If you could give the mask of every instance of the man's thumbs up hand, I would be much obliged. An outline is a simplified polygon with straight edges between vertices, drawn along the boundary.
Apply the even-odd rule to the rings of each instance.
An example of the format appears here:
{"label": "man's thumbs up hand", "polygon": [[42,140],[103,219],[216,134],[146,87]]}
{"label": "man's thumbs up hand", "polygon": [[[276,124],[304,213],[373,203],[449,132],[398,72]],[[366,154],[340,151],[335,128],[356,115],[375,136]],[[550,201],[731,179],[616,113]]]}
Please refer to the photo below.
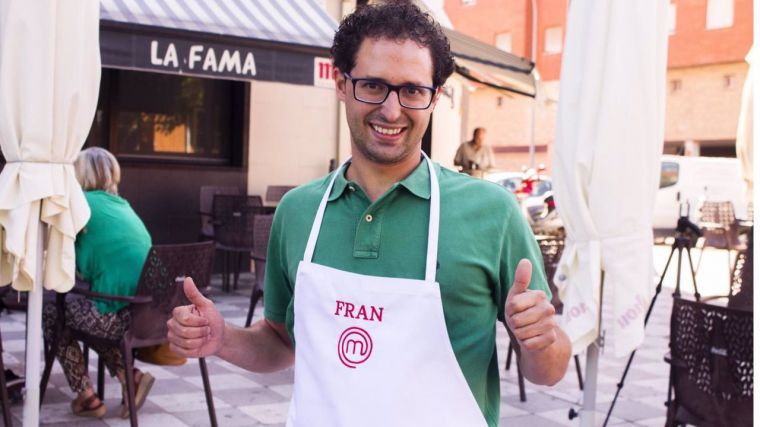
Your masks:
{"label": "man's thumbs up hand", "polygon": [[199,291],[191,278],[187,277],[184,281],[183,286],[184,292],[189,302],[199,310],[202,308],[213,307],[213,303],[208,299]]}
{"label": "man's thumbs up hand", "polygon": [[547,299],[544,291],[528,289],[532,273],[532,266],[529,260],[523,258],[518,264],[515,272],[514,281],[507,296],[505,307],[505,317],[507,325],[523,350],[528,352],[537,351],[547,348],[557,339],[555,330],[556,324],[554,317],[555,309]]}
{"label": "man's thumbs up hand", "polygon": [[204,296],[197,288],[192,279],[188,277],[183,282],[184,292],[191,304],[174,308],[172,316],[167,322],[168,332],[167,337],[169,341],[171,350],[184,357],[204,357],[215,354],[221,346],[224,332],[224,320],[212,302]]}

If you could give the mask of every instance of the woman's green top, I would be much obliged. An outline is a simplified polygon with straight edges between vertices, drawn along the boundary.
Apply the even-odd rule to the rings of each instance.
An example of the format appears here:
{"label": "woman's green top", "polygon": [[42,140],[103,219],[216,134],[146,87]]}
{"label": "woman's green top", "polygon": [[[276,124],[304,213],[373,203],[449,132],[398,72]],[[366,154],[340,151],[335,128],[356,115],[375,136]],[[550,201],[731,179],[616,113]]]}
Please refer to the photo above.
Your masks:
{"label": "woman's green top", "polygon": [[[91,216],[86,226],[78,235],[75,243],[77,271],[85,281],[90,282],[92,291],[123,296],[134,296],[142,268],[152,243],[150,235],[145,226],[126,200],[118,196],[102,191],[88,191],[84,194],[91,210]],[[95,304],[99,312],[104,313],[116,312],[128,304],[124,302],[108,301],[96,299]]]}

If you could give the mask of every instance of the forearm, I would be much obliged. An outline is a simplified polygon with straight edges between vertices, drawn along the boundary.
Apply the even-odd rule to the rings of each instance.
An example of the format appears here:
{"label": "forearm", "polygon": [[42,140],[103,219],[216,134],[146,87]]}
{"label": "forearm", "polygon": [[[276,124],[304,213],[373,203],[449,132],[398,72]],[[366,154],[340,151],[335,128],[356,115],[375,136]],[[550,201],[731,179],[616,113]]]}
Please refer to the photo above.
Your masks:
{"label": "forearm", "polygon": [[280,326],[277,331],[279,325],[270,323],[266,320],[260,320],[250,327],[245,329],[225,323],[224,336],[222,345],[217,354],[222,359],[248,370],[261,373],[273,372],[287,368],[294,364],[294,348],[287,337],[284,327]]}
{"label": "forearm", "polygon": [[520,364],[524,376],[530,381],[535,384],[544,385],[553,385],[560,381],[565,375],[571,354],[571,345],[567,336],[559,327],[555,327],[556,339],[551,345],[543,349],[531,351],[521,347]]}

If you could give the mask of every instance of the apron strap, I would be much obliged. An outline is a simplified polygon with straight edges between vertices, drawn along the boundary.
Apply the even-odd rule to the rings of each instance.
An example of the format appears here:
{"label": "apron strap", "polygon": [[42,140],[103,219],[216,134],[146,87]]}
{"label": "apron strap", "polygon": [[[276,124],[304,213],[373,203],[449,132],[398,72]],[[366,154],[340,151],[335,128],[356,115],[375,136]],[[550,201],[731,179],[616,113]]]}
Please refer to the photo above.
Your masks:
{"label": "apron strap", "polygon": [[352,157],[349,157],[334,171],[327,189],[322,198],[315,217],[306,246],[303,260],[307,263],[312,261],[315,248],[327,203],[336,179],[338,175],[350,161]]}
{"label": "apron strap", "polygon": [[[428,166],[430,178],[430,212],[425,277],[425,281],[435,281],[437,262],[438,243],[440,214],[440,191],[437,176],[432,162],[424,152],[421,152]],[[351,160],[349,157],[343,164],[334,171],[329,184],[320,202],[309,236],[305,250],[303,260],[306,262],[311,262],[313,258],[315,248],[327,203],[336,179],[338,175]]]}
{"label": "apron strap", "polygon": [[425,275],[425,281],[434,282],[436,278],[437,257],[438,247],[439,228],[440,216],[440,192],[438,180],[433,163],[423,151],[422,153],[427,163],[430,177],[430,205],[429,226],[427,252]]}

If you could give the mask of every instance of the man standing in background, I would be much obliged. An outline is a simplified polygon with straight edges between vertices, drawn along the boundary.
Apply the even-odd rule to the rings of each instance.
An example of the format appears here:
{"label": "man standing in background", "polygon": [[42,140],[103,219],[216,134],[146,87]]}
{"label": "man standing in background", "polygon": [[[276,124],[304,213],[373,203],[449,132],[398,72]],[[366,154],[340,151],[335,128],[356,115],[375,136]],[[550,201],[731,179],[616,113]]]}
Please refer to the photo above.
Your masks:
{"label": "man standing in background", "polygon": [[478,126],[473,133],[473,139],[465,142],[460,145],[455,155],[454,164],[461,167],[463,172],[472,174],[472,171],[481,170],[486,170],[495,167],[494,155],[490,145],[485,143],[486,129]]}

